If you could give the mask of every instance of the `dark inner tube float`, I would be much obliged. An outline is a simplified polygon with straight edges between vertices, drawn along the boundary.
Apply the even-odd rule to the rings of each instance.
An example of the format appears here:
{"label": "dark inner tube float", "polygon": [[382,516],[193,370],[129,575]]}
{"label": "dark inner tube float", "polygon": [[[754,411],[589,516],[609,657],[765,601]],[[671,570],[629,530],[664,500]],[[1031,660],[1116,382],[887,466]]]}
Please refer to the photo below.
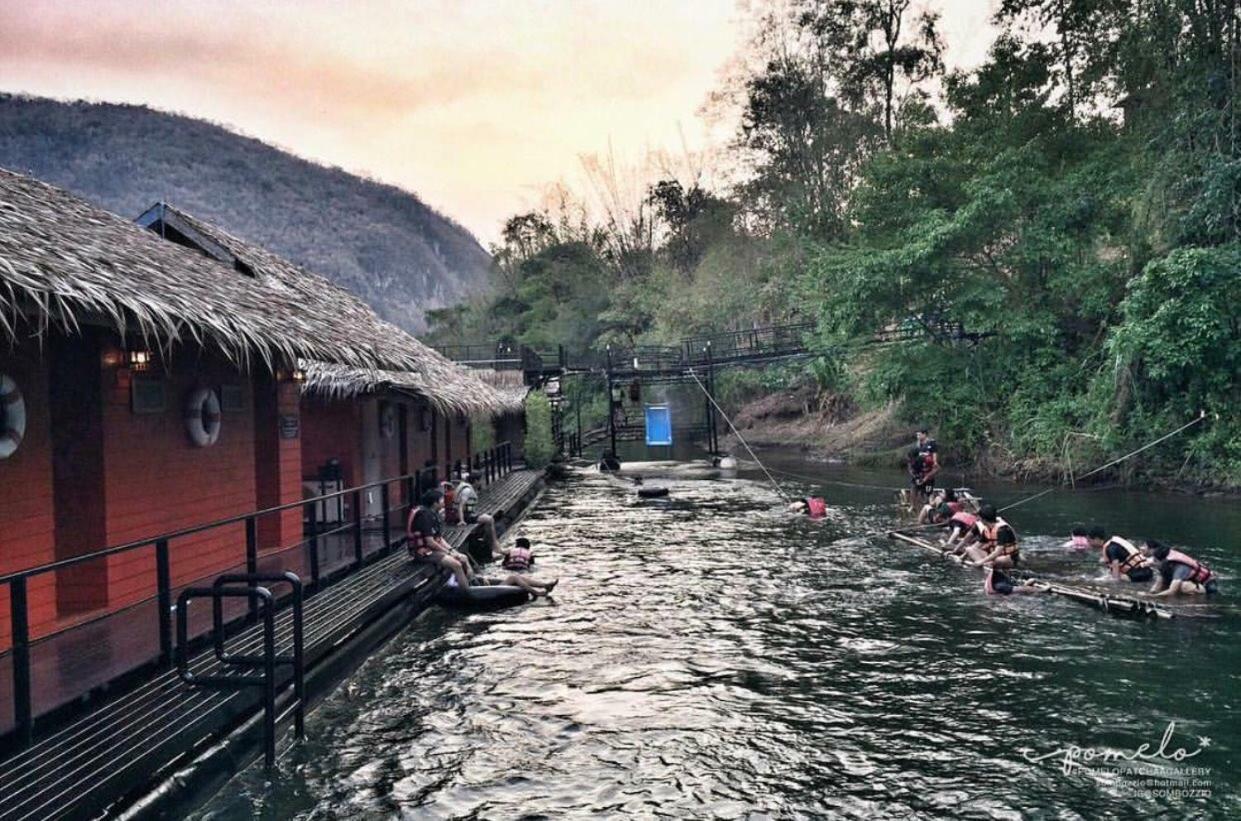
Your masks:
{"label": "dark inner tube float", "polygon": [[444,607],[462,609],[480,609],[508,607],[528,602],[531,598],[530,594],[522,588],[510,585],[474,585],[464,591],[459,587],[444,585],[436,596],[436,602]]}
{"label": "dark inner tube float", "polygon": [[667,497],[669,494],[669,489],[666,487],[639,487],[636,494],[641,498],[656,498]]}

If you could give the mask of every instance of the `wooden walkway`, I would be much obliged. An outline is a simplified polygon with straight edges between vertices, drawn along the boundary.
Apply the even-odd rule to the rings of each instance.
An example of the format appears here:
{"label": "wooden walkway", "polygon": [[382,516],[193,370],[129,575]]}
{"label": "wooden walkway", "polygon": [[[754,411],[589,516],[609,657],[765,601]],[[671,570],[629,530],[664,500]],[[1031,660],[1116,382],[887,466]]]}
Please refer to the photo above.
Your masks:
{"label": "wooden walkway", "polygon": [[[176,763],[180,763],[261,709],[259,688],[225,690],[187,685],[174,670],[164,670],[121,693],[0,762],[0,819],[84,818],[118,809],[117,804],[143,790]],[[376,618],[411,596],[417,612],[429,605],[444,580],[436,570],[409,562],[402,537],[373,554],[366,565],[307,598],[304,606],[305,660],[308,671],[338,651]],[[541,473],[521,470],[507,476],[480,492],[479,512],[494,515],[501,527],[540,486]],[[193,674],[233,675],[235,668],[221,666],[210,647],[192,657],[189,666]],[[228,641],[228,651],[258,653],[261,646],[261,625],[249,625]],[[292,612],[287,606],[277,614],[277,653],[291,654]],[[279,708],[282,713],[291,701],[291,671],[281,668]],[[464,543],[474,526],[460,526],[445,534],[456,546]]]}

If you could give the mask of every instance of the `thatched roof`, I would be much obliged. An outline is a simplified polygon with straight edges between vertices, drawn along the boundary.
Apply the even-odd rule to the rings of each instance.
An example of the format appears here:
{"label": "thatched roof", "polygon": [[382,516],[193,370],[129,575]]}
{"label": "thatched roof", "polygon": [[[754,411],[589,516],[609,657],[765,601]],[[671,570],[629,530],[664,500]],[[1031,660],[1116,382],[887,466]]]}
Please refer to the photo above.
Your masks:
{"label": "thatched roof", "polygon": [[313,361],[303,361],[300,366],[306,376],[302,389],[304,394],[341,398],[348,398],[360,395],[389,392],[406,393],[426,399],[442,412],[496,415],[521,411],[524,406],[525,388],[518,394],[511,390],[497,390],[468,371],[435,354],[441,360],[422,372],[373,370]]}
{"label": "thatched roof", "polygon": [[[510,409],[500,392],[477,377],[473,372],[454,363],[404,331],[379,318],[368,306],[336,288],[326,295],[317,287],[308,287],[322,280],[270,251],[237,238],[222,229],[165,203],[158,203],[138,218],[139,224],[164,232],[176,241],[187,243],[221,262],[249,273],[267,286],[305,300],[329,298],[333,304],[345,301],[357,303],[362,310],[349,313],[350,328],[383,340],[386,348],[404,357],[409,364],[406,368],[386,369],[325,362],[319,357],[304,357],[300,364],[307,377],[303,385],[303,393],[347,397],[390,389],[422,396],[442,411],[468,413],[502,413]],[[341,304],[342,313],[349,308]]]}
{"label": "thatched roof", "polygon": [[255,254],[255,276],[197,252],[163,240],[149,231],[51,185],[0,168],[0,335],[15,336],[20,319],[30,322],[42,333],[51,325],[72,333],[82,322],[105,320],[123,334],[139,334],[160,346],[190,340],[218,348],[243,366],[256,356],[272,367],[303,357],[367,367],[416,368],[416,352],[385,336],[368,306],[321,278],[289,266],[268,265],[268,257]]}

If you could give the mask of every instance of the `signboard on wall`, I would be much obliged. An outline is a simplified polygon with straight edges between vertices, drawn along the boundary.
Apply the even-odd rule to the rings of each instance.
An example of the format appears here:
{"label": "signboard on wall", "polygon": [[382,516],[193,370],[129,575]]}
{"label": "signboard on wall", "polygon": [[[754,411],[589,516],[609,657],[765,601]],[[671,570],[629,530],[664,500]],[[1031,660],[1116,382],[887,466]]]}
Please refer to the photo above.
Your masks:
{"label": "signboard on wall", "polygon": [[299,438],[300,430],[300,417],[297,415],[281,415],[279,418],[279,434],[281,439],[291,440]]}
{"label": "signboard on wall", "polygon": [[672,446],[672,430],[670,414],[670,408],[666,405],[654,405],[645,407],[646,437],[646,445],[651,446]]}
{"label": "signboard on wall", "polygon": [[166,383],[161,377],[155,376],[134,375],[131,381],[131,406],[133,414],[156,414],[164,412],[167,407],[167,396]]}

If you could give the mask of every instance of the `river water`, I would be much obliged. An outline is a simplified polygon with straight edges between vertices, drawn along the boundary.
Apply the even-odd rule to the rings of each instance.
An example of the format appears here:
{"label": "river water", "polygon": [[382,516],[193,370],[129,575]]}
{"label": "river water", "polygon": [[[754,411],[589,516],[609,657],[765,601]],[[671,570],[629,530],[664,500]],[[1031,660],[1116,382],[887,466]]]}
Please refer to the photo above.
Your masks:
{"label": "river water", "polygon": [[[832,509],[826,522],[784,515],[761,473],[718,479],[647,480],[671,487],[669,500],[639,501],[623,483],[595,474],[553,486],[516,528],[538,545],[538,575],[562,578],[553,599],[493,613],[427,612],[361,669],[308,718],[308,741],[289,750],[271,779],[257,766],[236,777],[197,816],[201,818],[529,818],[574,816],[932,818],[1241,818],[1241,723],[1238,719],[1241,619],[1235,605],[1241,566],[1241,511],[1235,503],[1118,491],[1058,492],[1011,512],[1029,566],[1064,578],[1091,579],[1097,566],[1058,547],[1072,522],[1096,520],[1127,536],[1168,538],[1211,564],[1224,578],[1219,603],[1190,618],[1145,623],[1113,617],[1071,602],[1039,596],[986,597],[979,574],[885,539],[882,531],[899,523],[889,490],[898,474],[813,464],[793,455],[770,454],[772,466],[813,480],[782,477],[791,493],[825,495]],[[1038,488],[992,485],[979,488],[1003,504]],[[1136,760],[1088,758],[1104,750]]]}

